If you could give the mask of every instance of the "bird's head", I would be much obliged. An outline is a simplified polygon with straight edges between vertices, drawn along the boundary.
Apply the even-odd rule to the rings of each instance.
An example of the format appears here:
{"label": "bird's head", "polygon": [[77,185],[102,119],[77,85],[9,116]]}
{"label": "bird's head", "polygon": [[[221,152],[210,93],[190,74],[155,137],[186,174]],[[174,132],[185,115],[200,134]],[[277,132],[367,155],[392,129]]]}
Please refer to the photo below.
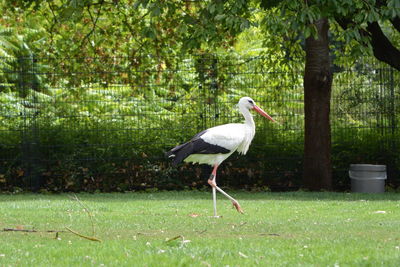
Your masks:
{"label": "bird's head", "polygon": [[250,110],[254,110],[263,116],[274,122],[276,122],[274,119],[263,110],[255,104],[255,102],[252,98],[248,97],[242,97],[239,101],[238,105],[240,110],[244,108],[245,109]]}
{"label": "bird's head", "polygon": [[254,108],[255,104],[255,102],[252,98],[248,97],[242,97],[239,101],[238,105],[239,107],[243,107],[250,110]]}

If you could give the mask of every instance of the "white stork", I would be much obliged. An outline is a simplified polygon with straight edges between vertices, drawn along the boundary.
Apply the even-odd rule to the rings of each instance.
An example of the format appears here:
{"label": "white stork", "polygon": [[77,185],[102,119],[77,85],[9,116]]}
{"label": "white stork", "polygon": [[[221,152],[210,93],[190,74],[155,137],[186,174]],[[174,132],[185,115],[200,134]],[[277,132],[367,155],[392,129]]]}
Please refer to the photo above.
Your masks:
{"label": "white stork", "polygon": [[248,150],[255,133],[255,124],[252,116],[249,110],[254,110],[263,116],[274,122],[276,121],[259,107],[255,103],[250,97],[242,97],[239,101],[238,106],[245,119],[245,123],[233,123],[216,126],[203,131],[194,136],[190,141],[175,147],[165,155],[173,160],[173,166],[183,161],[204,164],[208,164],[214,167],[208,181],[212,188],[214,209],[214,216],[217,217],[216,202],[216,189],[232,201],[232,203],[239,213],[244,213],[237,201],[217,186],[216,179],[217,168],[221,163],[233,153],[237,151],[241,154],[245,154]]}

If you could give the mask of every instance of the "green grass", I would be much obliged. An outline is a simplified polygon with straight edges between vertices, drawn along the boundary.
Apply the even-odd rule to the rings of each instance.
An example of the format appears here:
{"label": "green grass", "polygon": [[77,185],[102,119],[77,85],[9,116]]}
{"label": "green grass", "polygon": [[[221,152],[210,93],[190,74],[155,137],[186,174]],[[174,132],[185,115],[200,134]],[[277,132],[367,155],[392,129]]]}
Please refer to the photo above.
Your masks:
{"label": "green grass", "polygon": [[[221,218],[212,218],[212,207],[211,192],[161,192],[157,193],[96,194],[77,194],[82,203],[89,207],[94,218],[95,234],[102,242],[93,242],[69,233],[60,233],[57,240],[54,233],[39,232],[35,233],[11,232],[0,232],[0,266],[154,266],[346,266],[400,266],[400,194],[380,194],[310,193],[301,192],[291,193],[258,193],[236,192],[232,193],[239,201],[246,214],[242,215],[232,208],[229,201],[219,195],[218,207]],[[72,200],[68,194],[52,195],[21,194],[17,195],[0,195],[0,228],[17,228],[43,230],[65,230],[65,226],[87,235],[93,234],[90,218],[79,202]],[[184,237],[167,242],[166,240],[177,236]]]}

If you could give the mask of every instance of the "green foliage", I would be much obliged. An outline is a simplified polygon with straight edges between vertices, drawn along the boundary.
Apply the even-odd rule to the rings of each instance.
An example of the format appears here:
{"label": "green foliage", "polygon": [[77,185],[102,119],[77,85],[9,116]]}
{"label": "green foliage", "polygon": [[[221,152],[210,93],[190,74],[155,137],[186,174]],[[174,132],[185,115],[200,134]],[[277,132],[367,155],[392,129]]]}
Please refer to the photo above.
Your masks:
{"label": "green foliage", "polygon": [[[29,90],[34,90],[40,92],[46,92],[46,83],[38,73],[44,72],[48,71],[46,64],[38,64],[36,58],[40,46],[44,44],[44,34],[43,29],[35,24],[35,19],[29,19],[25,21],[24,19],[18,18],[20,25],[17,23],[4,26],[0,23],[0,91],[10,91],[14,85],[17,85],[13,88],[22,96],[26,96]],[[7,21],[11,19],[11,14],[7,12],[3,19],[3,20]],[[21,84],[23,80],[24,85]]]}
{"label": "green foliage", "polygon": [[[289,58],[303,56],[302,46],[305,38],[317,34],[313,22],[322,17],[329,17],[332,33],[333,51],[338,54],[347,54],[357,59],[361,55],[372,54],[371,40],[366,33],[368,23],[379,22],[382,29],[393,45],[399,44],[399,35],[394,23],[400,12],[397,0],[377,1],[322,1],[233,1],[229,0],[219,1],[172,1],[146,0],[96,1],[92,0],[78,1],[73,0],[63,1],[23,1],[2,2],[5,13],[1,24],[18,28],[20,33],[24,28],[40,30],[40,44],[35,45],[35,53],[56,58],[105,56],[114,57],[140,57],[143,61],[131,60],[132,68],[147,67],[144,55],[152,55],[166,60],[172,56],[178,56],[184,52],[196,53],[221,49],[225,51],[234,48],[237,42],[241,43],[242,33],[257,32],[251,41],[261,41],[270,54],[282,53]],[[166,67],[173,65],[176,62],[167,62]]]}
{"label": "green foliage", "polygon": [[395,0],[381,1],[370,0],[366,1],[328,1],[324,0],[314,1],[301,1],[281,0],[275,1],[261,0],[260,5],[264,10],[265,15],[260,24],[264,30],[286,37],[286,41],[292,43],[301,38],[307,38],[311,36],[317,37],[315,28],[313,23],[320,18],[324,17],[329,19],[334,38],[334,42],[333,51],[339,54],[346,54],[356,58],[362,55],[373,55],[373,49],[378,51],[386,48],[373,43],[370,30],[368,29],[369,23],[378,22],[389,41],[386,47],[390,45],[398,46],[399,34],[399,22],[400,14],[399,1]]}
{"label": "green foliage", "polygon": [[12,1],[15,3],[2,3],[2,7],[7,11],[3,23],[16,24],[11,18],[17,14],[25,21],[39,26],[46,30],[45,40],[48,50],[42,51],[43,55],[49,54],[57,57],[106,55],[119,56],[133,56],[150,54],[162,57],[176,55],[181,51],[192,51],[196,52],[218,48],[232,46],[237,35],[252,25],[250,18],[252,12],[247,1],[190,1],[183,3],[179,1],[150,1],[146,0],[130,1],[97,1],[89,0],[81,1],[70,0],[66,1]]}

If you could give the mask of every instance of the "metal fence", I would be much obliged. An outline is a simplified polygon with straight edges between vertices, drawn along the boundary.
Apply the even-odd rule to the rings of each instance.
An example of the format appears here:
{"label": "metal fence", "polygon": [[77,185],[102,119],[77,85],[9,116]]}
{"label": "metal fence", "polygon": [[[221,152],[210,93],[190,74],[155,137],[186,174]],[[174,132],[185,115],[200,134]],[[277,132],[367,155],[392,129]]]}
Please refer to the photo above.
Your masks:
{"label": "metal fence", "polygon": [[[1,58],[0,64],[0,189],[24,188],[60,191],[69,190],[101,191],[200,188],[204,187],[209,170],[202,166],[181,165],[178,169],[172,168],[164,156],[164,152],[205,128],[224,123],[243,121],[235,106],[239,98],[246,95],[250,96],[280,123],[275,125],[256,116],[256,136],[248,154],[244,156],[233,155],[221,167],[221,185],[242,188],[270,188],[274,190],[296,189],[301,187],[304,123],[302,78],[303,72],[302,60],[258,56],[246,57],[227,55],[200,55],[188,57],[157,58],[149,56],[137,58]],[[399,186],[398,170],[400,165],[398,116],[399,112],[400,76],[398,71],[372,60],[362,59],[350,65],[335,65],[332,101],[332,149],[335,189],[346,190],[349,185],[347,170],[350,163],[378,163],[388,165],[390,185]]]}

